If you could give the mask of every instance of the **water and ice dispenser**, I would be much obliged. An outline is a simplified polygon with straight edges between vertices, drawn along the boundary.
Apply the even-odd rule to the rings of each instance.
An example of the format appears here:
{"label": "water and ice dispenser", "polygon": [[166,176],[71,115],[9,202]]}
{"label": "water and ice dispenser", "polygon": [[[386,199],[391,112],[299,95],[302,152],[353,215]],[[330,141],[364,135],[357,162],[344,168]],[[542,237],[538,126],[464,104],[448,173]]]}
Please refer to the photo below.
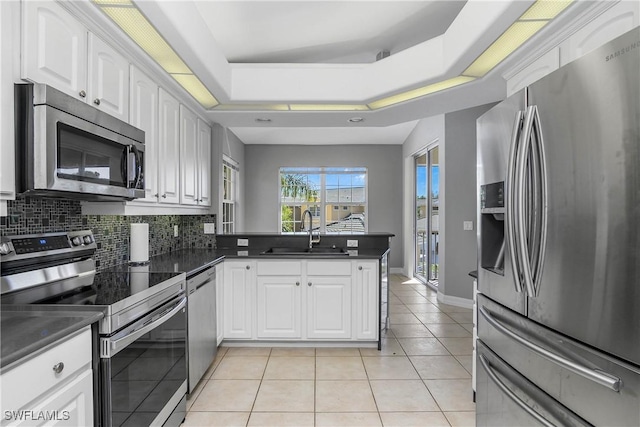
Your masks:
{"label": "water and ice dispenser", "polygon": [[480,262],[482,268],[493,272],[497,274],[504,275],[504,262],[506,245],[505,236],[505,226],[504,187],[504,182],[502,181],[481,186],[480,200],[481,216],[480,237],[481,241],[480,246],[481,257]]}

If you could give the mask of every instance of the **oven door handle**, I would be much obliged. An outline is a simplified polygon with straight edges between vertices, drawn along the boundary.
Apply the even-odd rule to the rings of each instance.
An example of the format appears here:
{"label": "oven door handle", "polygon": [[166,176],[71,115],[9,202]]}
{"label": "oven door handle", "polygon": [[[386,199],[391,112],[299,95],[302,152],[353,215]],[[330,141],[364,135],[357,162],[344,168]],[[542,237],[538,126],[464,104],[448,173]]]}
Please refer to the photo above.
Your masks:
{"label": "oven door handle", "polygon": [[180,301],[161,313],[159,317],[149,323],[148,322],[143,322],[141,327],[133,330],[123,337],[115,340],[112,338],[101,338],[101,358],[110,358],[125,348],[130,344],[148,332],[156,328],[169,320],[177,313],[186,307],[187,298],[183,296]]}

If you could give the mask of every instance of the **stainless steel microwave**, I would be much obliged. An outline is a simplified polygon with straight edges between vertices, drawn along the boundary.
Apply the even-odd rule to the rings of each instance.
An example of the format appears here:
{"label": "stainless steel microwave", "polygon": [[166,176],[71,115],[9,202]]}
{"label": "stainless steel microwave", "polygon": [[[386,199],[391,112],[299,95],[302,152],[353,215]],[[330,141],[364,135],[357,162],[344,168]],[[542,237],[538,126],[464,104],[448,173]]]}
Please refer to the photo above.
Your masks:
{"label": "stainless steel microwave", "polygon": [[143,131],[51,87],[43,84],[15,84],[16,141],[16,183],[18,195],[69,198],[85,200],[129,200],[144,196],[144,148],[145,136]]}

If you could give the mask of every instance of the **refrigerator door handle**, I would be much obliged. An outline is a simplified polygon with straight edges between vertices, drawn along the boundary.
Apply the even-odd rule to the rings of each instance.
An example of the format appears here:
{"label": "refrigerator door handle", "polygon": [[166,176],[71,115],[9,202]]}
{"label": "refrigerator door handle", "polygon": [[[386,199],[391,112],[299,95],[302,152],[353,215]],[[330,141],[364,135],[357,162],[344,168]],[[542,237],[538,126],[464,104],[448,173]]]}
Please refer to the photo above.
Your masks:
{"label": "refrigerator door handle", "polygon": [[517,248],[518,242],[516,226],[516,203],[518,184],[516,173],[516,169],[518,146],[522,127],[523,111],[518,111],[514,122],[511,140],[509,158],[507,168],[507,178],[505,183],[506,189],[506,215],[505,215],[507,230],[508,247],[516,292],[523,292],[522,283],[520,277],[520,261],[519,263]]}
{"label": "refrigerator door handle", "polygon": [[544,143],[539,114],[537,106],[530,107],[533,112],[532,127],[532,131],[536,137],[532,139],[534,153],[536,156],[538,169],[535,174],[539,180],[539,195],[538,204],[536,209],[537,219],[536,224],[539,224],[539,228],[535,230],[534,237],[534,247],[537,253],[534,259],[535,262],[533,274],[534,294],[529,296],[537,297],[540,290],[542,272],[546,250],[547,229],[548,219],[548,202],[547,198],[548,192],[547,181],[546,158],[544,148]]}
{"label": "refrigerator door handle", "polygon": [[535,419],[542,425],[546,427],[555,427],[555,425],[551,423],[545,418],[520,399],[515,393],[504,384],[496,374],[490,363],[483,354],[479,355],[479,360],[482,366],[485,370],[488,376],[492,381],[505,395],[522,409]]}
{"label": "refrigerator door handle", "polygon": [[531,256],[528,246],[527,237],[531,237],[531,233],[528,232],[528,228],[532,221],[524,217],[528,211],[526,197],[530,195],[527,191],[527,163],[532,145],[531,142],[532,131],[535,113],[535,108],[528,107],[524,117],[523,132],[517,155],[516,174],[518,182],[518,190],[516,204],[517,238],[517,249],[521,272],[527,295],[533,298],[536,294],[531,267]]}
{"label": "refrigerator door handle", "polygon": [[478,310],[481,314],[491,326],[503,334],[524,346],[528,349],[542,357],[587,379],[609,388],[615,392],[619,392],[622,386],[622,380],[606,372],[584,366],[550,351],[526,339],[515,333],[503,325],[483,306]]}

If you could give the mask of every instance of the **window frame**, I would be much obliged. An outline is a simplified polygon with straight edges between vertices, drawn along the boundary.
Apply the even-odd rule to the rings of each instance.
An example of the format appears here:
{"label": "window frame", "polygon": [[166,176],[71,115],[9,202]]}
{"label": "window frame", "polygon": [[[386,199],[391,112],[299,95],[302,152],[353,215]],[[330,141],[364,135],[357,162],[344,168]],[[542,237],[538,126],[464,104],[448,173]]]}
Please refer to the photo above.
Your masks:
{"label": "window frame", "polygon": [[[236,230],[236,225],[238,198],[238,189],[239,169],[238,162],[223,154],[222,175],[222,208],[220,221],[221,227],[221,234],[233,234]],[[230,221],[227,213],[227,208],[230,207],[231,215]],[[229,184],[229,191],[225,191],[225,187],[228,182]],[[227,176],[227,170],[231,172],[228,180]],[[226,194],[228,197],[224,198]]]}
{"label": "window frame", "polygon": [[[297,220],[295,208],[299,207],[301,217],[303,208],[313,211],[319,209],[320,215],[314,217],[314,229],[324,234],[363,234],[368,232],[368,167],[333,167],[280,167],[278,173],[278,229],[280,234],[303,234],[307,231],[296,231],[296,224],[301,223]],[[317,201],[304,201],[296,199],[288,201],[283,200],[282,189],[282,176],[287,173],[303,175],[319,175],[320,179],[318,192],[319,196]],[[364,201],[350,202],[340,201],[338,195],[338,202],[326,201],[327,187],[327,177],[331,175],[363,175],[363,187],[351,185],[347,188],[363,188]],[[330,206],[332,211],[342,212],[349,209],[349,206],[363,207],[364,225],[364,231],[327,231],[327,223],[326,212]],[[284,206],[293,206],[293,231],[283,231],[282,213]]]}

